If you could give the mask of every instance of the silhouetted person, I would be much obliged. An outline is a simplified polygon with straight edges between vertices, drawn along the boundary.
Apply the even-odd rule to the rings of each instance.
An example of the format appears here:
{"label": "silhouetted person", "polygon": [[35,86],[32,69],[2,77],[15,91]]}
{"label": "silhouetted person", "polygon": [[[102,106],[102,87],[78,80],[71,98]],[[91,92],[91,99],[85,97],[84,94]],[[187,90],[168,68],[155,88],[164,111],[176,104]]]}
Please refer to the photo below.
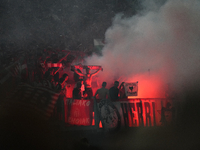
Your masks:
{"label": "silhouetted person", "polygon": [[44,75],[44,79],[47,79],[51,74],[53,76],[54,69],[53,68],[49,68],[45,73]]}
{"label": "silhouetted person", "polygon": [[125,88],[124,83],[126,82],[122,82],[119,87],[119,92],[120,98],[127,98],[125,91]]}
{"label": "silhouetted person", "polygon": [[68,74],[63,74],[63,76],[61,77],[59,82],[56,87],[56,91],[59,92],[60,92],[60,94],[56,104],[56,108],[57,112],[56,111],[58,119],[61,120],[62,118],[62,105],[63,101],[66,96],[66,91],[67,93],[66,88],[67,84],[66,82],[68,79]]}
{"label": "silhouetted person", "polygon": [[[84,78],[75,72],[74,73],[74,80],[77,84],[78,81],[82,81],[80,80]],[[76,70],[80,73],[81,73],[83,72],[79,69]],[[73,71],[74,71],[74,70],[73,69]]]}
{"label": "silhouetted person", "polygon": [[109,93],[111,101],[116,101],[119,97],[118,96],[119,92],[118,85],[119,87],[119,83],[120,82],[116,81],[114,82],[114,86],[109,89]]}
{"label": "silhouetted person", "polygon": [[65,93],[66,92],[66,88],[67,84],[66,82],[68,79],[68,74],[64,73],[66,74],[63,74],[63,75],[60,79],[58,84],[57,85],[56,89],[61,92]]}
{"label": "silhouetted person", "polygon": [[73,89],[73,98],[76,99],[81,99],[82,98],[81,91],[81,82],[77,82],[77,87]]}
{"label": "silhouetted person", "polygon": [[92,77],[99,73],[100,70],[102,70],[101,66],[96,72],[92,73],[91,74],[90,68],[87,68],[86,70],[86,74],[81,73],[77,71],[77,69],[74,70],[77,74],[83,77],[84,77],[85,91],[85,92],[88,96],[89,99],[92,98],[93,94],[91,83],[92,83]]}
{"label": "silhouetted person", "polygon": [[95,94],[94,97],[94,98],[102,100],[100,99],[107,99],[111,96],[109,96],[109,91],[106,87],[107,83],[105,82],[102,83],[102,88],[98,89]]}

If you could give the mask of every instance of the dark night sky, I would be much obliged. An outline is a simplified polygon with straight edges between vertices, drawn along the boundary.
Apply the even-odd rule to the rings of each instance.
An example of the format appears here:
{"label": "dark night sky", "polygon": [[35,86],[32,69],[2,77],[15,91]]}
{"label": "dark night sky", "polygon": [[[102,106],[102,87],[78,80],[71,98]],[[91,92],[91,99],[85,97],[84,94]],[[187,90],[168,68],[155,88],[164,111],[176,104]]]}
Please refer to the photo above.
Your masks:
{"label": "dark night sky", "polygon": [[126,15],[132,15],[136,13],[139,8],[139,4],[137,0],[72,0],[74,1],[66,0],[1,0],[0,5],[0,39],[1,49],[5,50],[9,48],[14,49],[44,49],[48,47],[59,49],[80,50],[91,50],[93,46],[93,38],[104,38],[104,34],[107,28],[111,25],[113,17],[118,13],[123,13]]}

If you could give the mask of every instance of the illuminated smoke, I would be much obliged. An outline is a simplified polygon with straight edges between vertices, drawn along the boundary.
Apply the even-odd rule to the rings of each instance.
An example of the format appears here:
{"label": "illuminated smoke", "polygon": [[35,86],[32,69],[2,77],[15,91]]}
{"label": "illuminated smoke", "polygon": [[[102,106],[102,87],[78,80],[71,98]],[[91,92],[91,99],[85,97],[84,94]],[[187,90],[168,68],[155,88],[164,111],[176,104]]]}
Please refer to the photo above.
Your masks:
{"label": "illuminated smoke", "polygon": [[199,40],[200,38],[200,2],[197,0],[169,0],[161,6],[152,2],[150,6],[154,7],[145,7],[145,11],[141,12],[134,16],[127,18],[121,14],[117,14],[113,20],[112,26],[108,28],[105,34],[106,45],[103,50],[103,57],[93,56],[87,59],[87,64],[94,65],[102,65],[105,70],[98,75],[101,77],[101,81],[106,81],[111,84],[115,80],[125,81],[129,82],[134,81],[139,81],[139,97],[163,97],[164,87],[168,82],[174,88],[188,88],[184,86],[186,85],[189,87],[196,83],[199,77],[200,57],[200,50],[199,52],[200,44]]}

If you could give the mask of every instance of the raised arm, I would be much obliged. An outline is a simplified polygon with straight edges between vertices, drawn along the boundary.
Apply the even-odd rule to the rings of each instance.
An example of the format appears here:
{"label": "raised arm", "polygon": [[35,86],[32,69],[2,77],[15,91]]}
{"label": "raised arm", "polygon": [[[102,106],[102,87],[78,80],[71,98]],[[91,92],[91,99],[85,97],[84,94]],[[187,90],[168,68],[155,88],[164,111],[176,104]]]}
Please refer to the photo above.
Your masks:
{"label": "raised arm", "polygon": [[74,68],[74,72],[81,76],[84,76],[84,74],[80,72],[78,72],[76,68]]}
{"label": "raised arm", "polygon": [[44,65],[46,62],[48,57],[49,58],[51,57],[49,56],[48,55],[44,61]]}
{"label": "raised arm", "polygon": [[62,62],[63,59],[64,61],[65,57],[66,59],[69,54],[68,52],[68,54],[59,60],[58,63]]}
{"label": "raised arm", "polygon": [[55,71],[53,75],[54,75],[63,67],[61,67]]}
{"label": "raised arm", "polygon": [[91,76],[93,76],[97,75],[100,71],[101,69],[102,71],[102,67],[100,67],[97,71],[91,74]]}

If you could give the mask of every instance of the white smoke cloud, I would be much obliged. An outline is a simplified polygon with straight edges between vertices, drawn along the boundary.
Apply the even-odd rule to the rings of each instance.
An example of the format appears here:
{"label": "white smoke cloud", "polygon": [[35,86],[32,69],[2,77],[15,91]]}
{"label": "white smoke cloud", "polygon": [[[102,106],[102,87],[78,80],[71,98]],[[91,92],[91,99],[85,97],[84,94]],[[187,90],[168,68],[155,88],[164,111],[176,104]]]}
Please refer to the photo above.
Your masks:
{"label": "white smoke cloud", "polygon": [[139,81],[139,89],[145,89],[144,91],[150,90],[152,94],[139,93],[139,96],[149,97],[154,96],[159,97],[163,86],[167,83],[171,83],[175,87],[181,87],[185,85],[184,83],[197,83],[200,73],[199,69],[200,67],[200,41],[199,43],[200,35],[200,0],[168,0],[162,6],[158,5],[156,7],[156,1],[149,1],[148,5],[145,10],[137,15],[127,18],[121,14],[117,14],[113,20],[112,26],[108,28],[105,34],[106,44],[103,50],[103,57],[95,56],[86,59],[88,65],[102,65],[105,70],[98,75],[101,77],[101,81],[106,81],[111,84],[114,80],[127,81],[127,82],[134,81]]}

